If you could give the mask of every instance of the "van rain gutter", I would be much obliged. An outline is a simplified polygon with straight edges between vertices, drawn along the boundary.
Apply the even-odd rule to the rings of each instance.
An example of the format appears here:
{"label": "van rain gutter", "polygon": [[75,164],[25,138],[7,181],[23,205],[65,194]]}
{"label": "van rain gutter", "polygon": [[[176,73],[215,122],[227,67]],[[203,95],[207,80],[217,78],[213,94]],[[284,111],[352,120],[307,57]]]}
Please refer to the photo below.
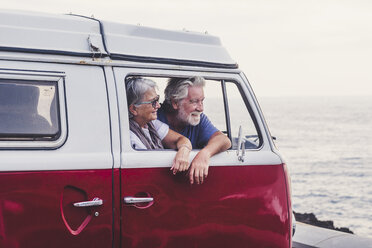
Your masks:
{"label": "van rain gutter", "polygon": [[225,64],[209,62],[198,61],[188,60],[173,59],[167,58],[149,57],[141,56],[128,55],[118,54],[110,54],[110,57],[113,59],[123,60],[137,62],[153,63],[164,64],[168,64],[184,66],[190,66],[207,67],[214,68],[233,69],[237,69],[239,65],[235,64]]}
{"label": "van rain gutter", "polygon": [[88,57],[92,58],[92,57],[96,58],[101,57],[106,57],[109,55],[103,54],[101,55],[97,53],[85,53],[66,51],[55,50],[41,49],[24,48],[18,47],[20,48],[14,47],[0,47],[0,51],[12,52],[16,52],[35,53],[44,54],[63,55],[79,57]]}

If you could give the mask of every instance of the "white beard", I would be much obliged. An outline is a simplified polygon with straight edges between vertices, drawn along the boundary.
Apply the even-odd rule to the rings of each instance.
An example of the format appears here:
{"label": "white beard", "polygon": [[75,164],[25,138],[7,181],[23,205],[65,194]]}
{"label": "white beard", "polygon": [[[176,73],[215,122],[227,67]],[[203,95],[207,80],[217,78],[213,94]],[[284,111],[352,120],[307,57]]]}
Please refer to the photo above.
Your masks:
{"label": "white beard", "polygon": [[186,113],[182,104],[181,104],[177,117],[179,119],[184,122],[193,126],[195,126],[199,124],[200,120],[200,116],[202,112],[197,111],[191,112],[188,116]]}

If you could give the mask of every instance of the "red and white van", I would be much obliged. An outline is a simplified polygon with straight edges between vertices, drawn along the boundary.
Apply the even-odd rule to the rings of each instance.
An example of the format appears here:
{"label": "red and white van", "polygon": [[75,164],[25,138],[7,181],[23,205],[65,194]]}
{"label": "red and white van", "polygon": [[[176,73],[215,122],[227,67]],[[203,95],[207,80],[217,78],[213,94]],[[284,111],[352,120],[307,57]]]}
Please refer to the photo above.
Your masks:
{"label": "red and white van", "polygon": [[[0,248],[51,247],[226,247],[291,247],[292,217],[289,179],[286,166],[274,145],[258,103],[247,79],[226,51],[217,37],[202,33],[165,30],[107,22],[80,16],[0,11]],[[173,175],[169,169],[176,152],[172,150],[138,151],[130,147],[125,78],[135,75],[152,78],[163,88],[167,78],[201,76],[207,80],[205,91],[205,112],[214,124],[232,140],[232,148],[213,157],[210,161],[209,175],[204,184],[191,186],[185,174]],[[199,151],[193,150],[191,158]]]}

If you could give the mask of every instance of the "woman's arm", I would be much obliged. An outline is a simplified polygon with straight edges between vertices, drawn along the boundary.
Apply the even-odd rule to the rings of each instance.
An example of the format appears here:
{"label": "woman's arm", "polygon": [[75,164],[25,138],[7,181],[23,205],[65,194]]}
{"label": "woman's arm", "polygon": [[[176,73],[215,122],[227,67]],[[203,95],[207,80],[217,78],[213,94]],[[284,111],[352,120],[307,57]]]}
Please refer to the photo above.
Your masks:
{"label": "woman's arm", "polygon": [[169,169],[173,171],[173,174],[175,174],[179,171],[187,171],[190,165],[189,160],[189,155],[192,149],[192,147],[191,143],[188,138],[187,138],[180,134],[170,129],[169,129],[168,133],[162,141],[164,147],[178,150],[172,165],[171,169]]}

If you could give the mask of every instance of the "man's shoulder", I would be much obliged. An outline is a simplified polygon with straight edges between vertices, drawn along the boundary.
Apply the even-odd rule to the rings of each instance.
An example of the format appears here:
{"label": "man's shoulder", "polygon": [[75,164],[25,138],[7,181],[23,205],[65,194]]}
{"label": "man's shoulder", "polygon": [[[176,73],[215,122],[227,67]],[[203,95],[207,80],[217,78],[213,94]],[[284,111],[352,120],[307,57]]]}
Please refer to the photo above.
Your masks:
{"label": "man's shoulder", "polygon": [[209,118],[203,113],[201,113],[200,120],[200,124],[199,122],[198,126],[206,126],[213,125]]}
{"label": "man's shoulder", "polygon": [[206,114],[202,113],[201,114],[200,116],[201,120],[205,120],[205,119],[209,120],[209,119]]}
{"label": "man's shoulder", "polygon": [[200,122],[198,126],[200,126],[200,129],[203,130],[204,135],[208,136],[208,140],[212,134],[218,131],[218,130],[204,113],[202,113],[201,116]]}
{"label": "man's shoulder", "polygon": [[207,131],[208,129],[208,133],[218,131],[209,119],[204,113],[201,113],[200,117],[200,121],[198,125],[194,126],[189,124],[184,128],[187,130],[194,130],[198,132],[198,133],[202,132],[202,133]]}

